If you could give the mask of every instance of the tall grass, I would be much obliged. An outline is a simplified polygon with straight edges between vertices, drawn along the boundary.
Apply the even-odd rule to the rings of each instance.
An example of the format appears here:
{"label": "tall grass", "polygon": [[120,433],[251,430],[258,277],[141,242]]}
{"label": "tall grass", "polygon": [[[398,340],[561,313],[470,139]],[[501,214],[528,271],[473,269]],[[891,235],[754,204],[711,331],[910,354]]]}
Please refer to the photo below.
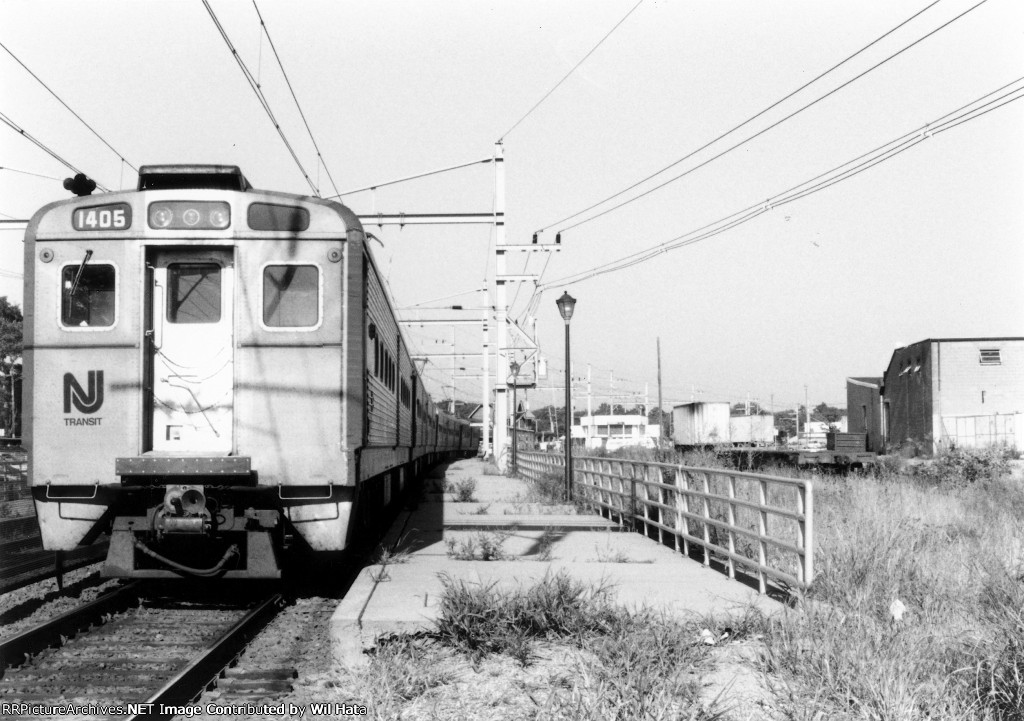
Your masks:
{"label": "tall grass", "polygon": [[[864,719],[1024,719],[1024,490],[1001,474],[958,475],[949,468],[963,467],[963,458],[911,478],[891,470],[873,475],[822,477],[816,488],[816,577],[813,587],[800,601],[799,608],[766,623],[765,670],[783,680],[790,713],[795,718]],[[892,613],[897,599],[907,610],[898,621]]]}

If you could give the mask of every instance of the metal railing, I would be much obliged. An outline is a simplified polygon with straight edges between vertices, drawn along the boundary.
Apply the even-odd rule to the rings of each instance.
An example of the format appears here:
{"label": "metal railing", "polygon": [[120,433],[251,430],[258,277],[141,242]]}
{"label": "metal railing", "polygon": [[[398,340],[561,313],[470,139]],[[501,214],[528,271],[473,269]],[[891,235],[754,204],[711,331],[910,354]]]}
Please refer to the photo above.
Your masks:
{"label": "metal railing", "polygon": [[[606,516],[690,557],[693,544],[705,567],[720,560],[731,579],[736,577],[737,567],[757,578],[760,593],[766,593],[769,578],[792,587],[808,588],[813,580],[813,490],[812,481],[716,468],[700,468],[673,464],[591,457],[575,457],[573,467],[575,500]],[[557,454],[520,452],[519,472],[533,481],[553,472],[565,476],[565,458]]]}

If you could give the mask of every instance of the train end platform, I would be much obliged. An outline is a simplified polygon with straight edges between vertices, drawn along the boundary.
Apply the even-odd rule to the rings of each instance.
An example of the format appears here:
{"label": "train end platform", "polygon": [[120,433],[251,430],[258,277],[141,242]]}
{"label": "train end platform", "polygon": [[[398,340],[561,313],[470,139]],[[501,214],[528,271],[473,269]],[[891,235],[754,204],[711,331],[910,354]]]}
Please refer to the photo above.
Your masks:
{"label": "train end platform", "polygon": [[[656,608],[680,617],[737,615],[752,605],[769,614],[781,610],[782,605],[753,589],[639,534],[621,530],[617,524],[598,515],[579,512],[572,506],[537,503],[529,481],[485,474],[484,462],[474,459],[454,462],[424,481],[426,492],[417,505],[401,512],[382,543],[388,554],[362,570],[331,618],[330,631],[333,656],[348,667],[365,662],[367,652],[381,636],[430,630],[438,614],[445,579],[512,589],[532,586],[549,574],[565,572],[585,584],[609,588],[615,602],[629,609]],[[456,501],[455,487],[472,485],[471,499]]]}

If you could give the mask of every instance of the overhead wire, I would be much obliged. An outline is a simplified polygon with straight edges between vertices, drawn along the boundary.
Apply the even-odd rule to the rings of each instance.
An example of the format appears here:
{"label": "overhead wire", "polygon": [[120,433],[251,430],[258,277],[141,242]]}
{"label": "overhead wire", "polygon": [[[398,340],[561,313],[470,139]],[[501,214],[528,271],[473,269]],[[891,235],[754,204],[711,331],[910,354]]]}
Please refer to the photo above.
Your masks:
{"label": "overhead wire", "polygon": [[658,245],[637,252],[595,267],[569,275],[539,286],[541,290],[561,284],[573,283],[637,265],[662,253],[699,242],[727,231],[781,205],[790,203],[850,178],[915,146],[923,140],[977,118],[1024,96],[1024,87],[1020,87],[986,101],[986,99],[1024,81],[1021,77],[915,130],[911,131],[872,150],[758,203]]}
{"label": "overhead wire", "polygon": [[547,93],[504,133],[500,136],[497,142],[502,143],[506,137],[530,115],[572,75],[625,21],[638,7],[642,4],[643,0],[639,0],[599,42],[558,81]]}
{"label": "overhead wire", "polygon": [[[0,110],[0,121],[44,151],[53,158],[76,174],[86,174],[72,164],[42,142],[30,134]],[[97,182],[97,188],[105,192],[109,192],[109,188]]]}
{"label": "overhead wire", "polygon": [[[4,170],[17,173],[53,180],[62,180],[61,178],[23,170],[2,166],[0,166],[0,170]],[[12,215],[7,217],[13,217]]]}
{"label": "overhead wire", "polygon": [[255,1],[253,0],[253,5],[259,19],[262,28],[296,106],[315,150],[320,163],[323,167],[335,192],[339,192],[332,175],[324,159],[294,90],[265,22]]}
{"label": "overhead wire", "polygon": [[0,41],[0,47],[6,52],[27,72],[77,119],[123,162],[138,173],[138,168],[131,163],[98,132],[62,99],[40,78],[4,44]]}
{"label": "overhead wire", "polygon": [[585,209],[544,227],[546,229],[560,225],[559,232],[564,232],[590,222],[651,194],[688,175],[752,141],[840,91],[962,18],[988,1],[982,0],[958,15],[831,90],[751,135],[689,169],[639,194],[567,226],[561,226],[564,222],[596,208],[650,180],[712,145],[802,90],[815,81],[831,72],[932,7],[941,0],[935,1],[871,43],[759,113],[734,128],[641,181]]}
{"label": "overhead wire", "polygon": [[319,189],[310,177],[285,133],[275,116],[269,102],[263,92],[260,84],[248,68],[230,39],[225,29],[214,12],[208,0],[202,0],[205,7],[213,22],[243,74],[288,151],[304,178],[316,197],[320,197]]}

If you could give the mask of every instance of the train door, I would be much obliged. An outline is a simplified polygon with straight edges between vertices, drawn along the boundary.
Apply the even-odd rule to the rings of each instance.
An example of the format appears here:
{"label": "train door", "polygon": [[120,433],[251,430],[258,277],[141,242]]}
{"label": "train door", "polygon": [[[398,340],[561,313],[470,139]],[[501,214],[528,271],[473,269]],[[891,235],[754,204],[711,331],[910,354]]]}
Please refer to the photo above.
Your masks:
{"label": "train door", "polygon": [[148,376],[151,380],[150,448],[154,451],[228,453],[233,449],[233,317],[233,257],[230,248],[154,249],[149,258],[149,305],[151,309]]}

